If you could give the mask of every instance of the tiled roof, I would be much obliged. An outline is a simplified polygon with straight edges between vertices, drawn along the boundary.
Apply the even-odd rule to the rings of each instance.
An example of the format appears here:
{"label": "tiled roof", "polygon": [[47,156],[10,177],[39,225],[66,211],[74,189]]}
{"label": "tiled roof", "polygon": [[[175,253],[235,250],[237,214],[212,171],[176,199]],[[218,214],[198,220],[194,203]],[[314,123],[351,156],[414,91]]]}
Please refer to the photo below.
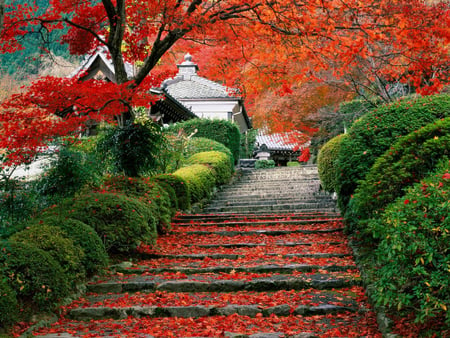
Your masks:
{"label": "tiled roof", "polygon": [[296,141],[295,136],[299,134],[296,132],[291,132],[289,133],[278,133],[269,135],[264,133],[260,133],[260,134],[256,136],[256,142],[258,147],[264,144],[267,146],[268,150],[283,150],[292,151],[296,147],[307,147],[309,144],[309,142],[302,142]]}

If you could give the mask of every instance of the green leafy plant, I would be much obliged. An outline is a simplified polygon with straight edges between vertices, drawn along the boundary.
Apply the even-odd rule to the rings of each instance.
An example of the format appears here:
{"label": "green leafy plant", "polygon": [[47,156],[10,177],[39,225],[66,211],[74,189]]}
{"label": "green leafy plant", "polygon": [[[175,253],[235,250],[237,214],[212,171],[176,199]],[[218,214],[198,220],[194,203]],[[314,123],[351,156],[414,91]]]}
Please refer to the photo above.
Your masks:
{"label": "green leafy plant", "polygon": [[318,156],[317,163],[319,175],[322,185],[322,186],[325,191],[334,192],[336,189],[336,180],[337,172],[336,163],[342,141],[346,136],[346,134],[342,134],[333,138],[326,143],[320,150]]}
{"label": "green leafy plant", "polygon": [[168,131],[174,133],[178,133],[178,131],[183,130],[187,135],[194,134],[194,137],[201,137],[217,141],[226,146],[231,152],[233,156],[232,163],[236,163],[239,158],[240,146],[240,132],[238,126],[232,122],[227,120],[212,119],[193,119],[170,126]]}
{"label": "green leafy plant", "polygon": [[346,213],[351,196],[357,187],[358,181],[363,179],[377,158],[383,154],[399,137],[406,135],[435,120],[450,116],[450,98],[448,94],[423,97],[411,97],[403,99],[388,105],[381,106],[369,112],[354,123],[348,132],[348,136],[342,142],[337,162],[338,170],[336,189],[338,196],[338,201],[341,212]]}
{"label": "green leafy plant", "polygon": [[369,222],[369,229],[374,237],[380,241],[375,253],[377,264],[372,272],[375,283],[373,297],[378,304],[386,306],[396,313],[400,310],[416,313],[416,317],[420,322],[431,321],[437,317],[445,318],[446,324],[450,325],[450,280],[449,276],[450,256],[450,249],[448,245],[450,238],[450,205],[449,201],[450,187],[450,164],[448,158],[441,160],[434,173],[411,187],[404,196],[388,206],[381,216]]}
{"label": "green leafy plant", "polygon": [[275,166],[275,162],[272,160],[257,160],[255,163],[255,169],[261,169],[274,168]]}
{"label": "green leafy plant", "polygon": [[222,185],[227,183],[230,181],[232,174],[231,166],[232,166],[230,159],[226,154],[218,151],[205,151],[207,152],[202,152],[192,155],[187,161],[187,165],[198,164],[202,164],[206,165],[213,170],[216,185]]}
{"label": "green leafy plant", "polygon": [[53,226],[41,224],[34,224],[27,228],[14,234],[10,237],[10,241],[29,243],[50,254],[53,259],[59,263],[72,286],[75,287],[76,283],[84,280],[85,276],[85,272],[84,267],[81,262],[84,257],[84,251],[78,246],[74,245],[74,242],[69,238],[65,237],[65,232],[60,228]]}
{"label": "green leafy plant", "polygon": [[181,177],[171,174],[161,174],[153,177],[152,179],[158,182],[162,182],[170,186],[174,189],[177,200],[177,204],[179,209],[184,210],[190,210],[190,194],[189,189],[187,184]]}
{"label": "green leafy plant", "polygon": [[114,173],[123,174],[127,176],[136,177],[143,173],[156,170],[158,162],[157,155],[163,141],[160,126],[150,121],[139,123],[128,123],[124,126],[108,127],[100,136],[98,141],[97,150],[104,155],[105,161],[111,163],[114,169]]}
{"label": "green leafy plant", "polygon": [[300,163],[297,161],[290,161],[286,163],[287,167],[296,167],[300,166]]}
{"label": "green leafy plant", "polygon": [[18,301],[35,307],[42,311],[53,309],[57,303],[69,294],[70,289],[67,277],[60,265],[50,254],[29,243],[16,242],[12,241],[2,241],[0,244],[0,269],[7,278],[10,286],[16,293]]}
{"label": "green leafy plant", "polygon": [[195,164],[182,168],[174,172],[174,176],[181,178],[187,184],[191,198],[191,203],[199,202],[204,199],[208,199],[214,187],[215,183],[215,179],[214,174],[212,170],[206,166],[201,164]]}
{"label": "green leafy plant", "polygon": [[19,306],[16,298],[16,294],[14,290],[9,286],[7,282],[7,278],[4,274],[0,272],[0,328],[7,328],[16,322],[19,316]]}

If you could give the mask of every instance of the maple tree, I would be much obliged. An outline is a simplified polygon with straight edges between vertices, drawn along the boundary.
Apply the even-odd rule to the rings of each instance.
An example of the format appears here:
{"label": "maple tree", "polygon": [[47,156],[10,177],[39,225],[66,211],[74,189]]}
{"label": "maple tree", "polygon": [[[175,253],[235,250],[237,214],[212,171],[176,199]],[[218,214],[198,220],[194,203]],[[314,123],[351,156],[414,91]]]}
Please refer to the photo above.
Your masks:
{"label": "maple tree", "polygon": [[[157,99],[148,92],[150,88],[157,86],[174,71],[169,60],[177,59],[187,48],[201,56],[198,61],[205,74],[212,78],[241,88],[251,106],[256,102],[260,93],[266,92],[284,95],[312,80],[322,81],[330,75],[343,81],[345,86],[354,88],[358,93],[376,92],[388,101],[394,93],[393,88],[411,87],[424,95],[439,91],[448,80],[449,5],[445,2],[428,3],[420,0],[374,0],[363,2],[356,0],[274,1],[270,2],[234,0],[211,2],[196,0],[183,2],[174,0],[104,0],[96,2],[87,2],[79,0],[51,0],[49,9],[40,14],[34,5],[14,4],[6,5],[3,26],[0,37],[0,53],[7,53],[21,49],[20,38],[31,32],[45,33],[68,28],[61,42],[68,43],[71,54],[89,54],[99,47],[108,49],[118,83],[103,83],[94,79],[81,82],[76,78],[43,77],[31,85],[25,93],[14,95],[3,103],[0,115],[0,122],[4,131],[0,140],[0,148],[9,148],[11,161],[22,162],[55,137],[79,130],[86,121],[118,117],[133,118],[133,106],[148,106]],[[137,64],[137,73],[132,75],[126,72],[126,62]],[[296,108],[288,108],[290,115]]]}

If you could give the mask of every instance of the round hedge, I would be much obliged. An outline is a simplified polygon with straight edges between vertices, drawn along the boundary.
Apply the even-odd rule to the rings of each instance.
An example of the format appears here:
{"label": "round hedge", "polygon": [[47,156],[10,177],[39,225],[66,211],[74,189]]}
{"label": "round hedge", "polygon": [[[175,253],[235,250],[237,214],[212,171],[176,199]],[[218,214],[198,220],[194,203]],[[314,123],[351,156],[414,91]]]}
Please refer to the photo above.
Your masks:
{"label": "round hedge", "polygon": [[172,174],[160,174],[152,178],[158,182],[163,182],[169,185],[174,189],[177,200],[178,208],[182,210],[186,210],[190,209],[190,194],[187,183],[180,177],[176,176]]}
{"label": "round hedge", "polygon": [[215,180],[214,175],[211,169],[204,165],[200,164],[194,164],[189,166],[182,168],[173,173],[174,175],[179,177],[186,182],[190,193],[191,198],[191,202],[195,203],[201,201],[202,199],[209,198],[215,184]]}
{"label": "round hedge", "polygon": [[16,322],[18,318],[19,312],[19,307],[15,291],[8,285],[6,276],[0,273],[0,328],[7,328]]}
{"label": "round hedge", "polygon": [[0,269],[8,279],[8,284],[16,293],[19,302],[37,306],[39,310],[52,310],[64,297],[68,296],[70,291],[68,279],[62,268],[56,260],[52,258],[50,254],[29,243],[24,243],[12,241],[4,241],[0,243]]}
{"label": "round hedge", "polygon": [[350,204],[346,218],[350,222],[357,220],[359,224],[358,228],[363,228],[364,220],[376,216],[388,205],[404,194],[404,189],[426,176],[431,172],[442,157],[450,156],[450,118],[438,120],[410,134],[399,139],[384,155],[377,159],[367,175],[365,180],[360,183]]}
{"label": "round hedge", "polygon": [[118,193],[137,199],[143,203],[148,208],[156,222],[157,229],[159,233],[164,233],[170,230],[171,218],[173,214],[169,194],[159,183],[147,177],[141,177],[135,178],[124,176],[109,176],[104,182],[100,189],[103,191]]}
{"label": "round hedge", "polygon": [[104,242],[107,252],[116,253],[120,252],[124,253],[128,252],[132,252],[142,243],[150,245],[154,244],[156,239],[156,221],[150,208],[143,202],[131,197],[116,193],[89,192],[72,199],[64,201],[61,209],[65,210],[65,216],[69,218],[73,218],[85,223],[92,227]]}
{"label": "round hedge", "polygon": [[383,154],[399,137],[406,135],[435,120],[450,116],[450,94],[424,97],[405,98],[397,102],[376,108],[359,119],[355,121],[341,145],[337,163],[338,174],[336,184],[336,190],[338,194],[338,201],[341,211],[345,214],[351,196],[357,187],[358,181],[363,179],[377,158]]}
{"label": "round hedge", "polygon": [[234,123],[228,120],[210,119],[193,119],[175,124],[169,127],[167,131],[176,133],[182,130],[188,135],[195,133],[193,138],[201,137],[217,141],[221,143],[229,149],[233,156],[232,162],[236,164],[239,158],[240,144],[240,132],[238,126]]}
{"label": "round hedge", "polygon": [[214,140],[202,137],[193,137],[188,140],[184,153],[185,158],[188,158],[195,154],[202,152],[212,151],[216,151],[221,152],[225,154],[229,157],[230,161],[230,165],[233,166],[234,161],[234,157],[229,148],[227,148],[224,144]]}
{"label": "round hedge", "polygon": [[373,236],[380,240],[376,251],[377,263],[372,272],[372,277],[375,282],[372,296],[377,303],[391,308],[393,312],[398,313],[400,309],[415,313],[418,320],[422,322],[432,322],[437,317],[444,318],[446,322],[450,323],[450,281],[448,268],[450,264],[450,250],[449,246],[450,236],[450,205],[449,201],[450,189],[450,163],[447,157],[439,163],[434,173],[411,187],[405,195],[394,203],[389,205],[381,216],[370,221],[369,228]]}
{"label": "round hedge", "polygon": [[84,257],[84,253],[82,249],[74,244],[74,242],[69,238],[65,237],[65,233],[61,228],[43,224],[34,224],[21,231],[18,232],[11,236],[9,240],[25,243],[29,243],[48,253],[59,263],[70,282],[74,287],[78,281],[85,279],[85,271],[81,262]]}
{"label": "round hedge", "polygon": [[337,172],[336,163],[342,141],[346,136],[346,134],[341,134],[331,139],[321,148],[319,152],[317,161],[319,176],[324,190],[330,192],[334,192],[336,189],[336,180]]}
{"label": "round hedge", "polygon": [[216,185],[222,185],[228,183],[230,180],[232,175],[230,158],[224,153],[216,151],[206,151],[208,152],[203,152],[192,155],[187,161],[187,165],[198,164],[202,164],[206,165],[212,169],[214,173],[215,181]]}
{"label": "round hedge", "polygon": [[37,218],[34,221],[41,224],[59,227],[64,232],[65,236],[73,240],[74,244],[82,248],[84,252],[84,256],[81,260],[88,276],[92,276],[100,271],[108,265],[108,256],[103,243],[98,235],[92,227],[76,219],[53,216]]}

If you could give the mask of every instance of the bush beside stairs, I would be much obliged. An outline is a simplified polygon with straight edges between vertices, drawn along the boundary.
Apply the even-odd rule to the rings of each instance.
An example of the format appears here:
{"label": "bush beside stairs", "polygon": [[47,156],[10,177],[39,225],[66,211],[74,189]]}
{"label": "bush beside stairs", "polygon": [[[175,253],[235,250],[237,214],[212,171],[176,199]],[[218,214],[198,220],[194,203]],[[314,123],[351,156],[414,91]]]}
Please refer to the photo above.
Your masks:
{"label": "bush beside stairs", "polygon": [[173,231],[159,238],[157,246],[144,251],[137,261],[120,263],[110,277],[89,283],[86,295],[66,307],[58,321],[48,328],[42,328],[34,333],[41,337],[240,337],[264,338],[287,337],[381,337],[377,329],[376,317],[367,302],[356,265],[343,230],[342,221],[331,196],[321,191],[316,166],[302,166],[296,167],[245,171],[239,180],[221,190],[201,214],[179,214],[173,220]]}

